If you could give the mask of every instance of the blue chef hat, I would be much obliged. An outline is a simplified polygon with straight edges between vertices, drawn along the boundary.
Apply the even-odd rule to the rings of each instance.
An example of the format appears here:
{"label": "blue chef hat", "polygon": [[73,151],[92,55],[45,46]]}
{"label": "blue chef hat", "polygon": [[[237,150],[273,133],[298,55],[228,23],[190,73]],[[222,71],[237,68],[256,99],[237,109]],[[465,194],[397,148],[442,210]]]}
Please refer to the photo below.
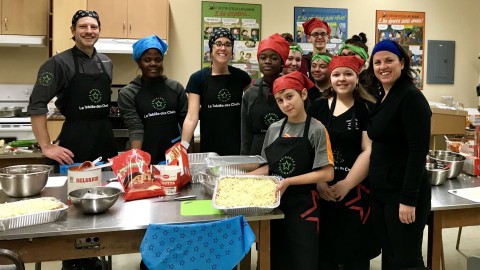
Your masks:
{"label": "blue chef hat", "polygon": [[143,53],[147,50],[153,48],[158,49],[161,53],[163,58],[168,48],[168,45],[161,39],[157,36],[156,35],[152,35],[143,38],[139,40],[132,45],[133,49],[133,57],[135,61],[138,61]]}

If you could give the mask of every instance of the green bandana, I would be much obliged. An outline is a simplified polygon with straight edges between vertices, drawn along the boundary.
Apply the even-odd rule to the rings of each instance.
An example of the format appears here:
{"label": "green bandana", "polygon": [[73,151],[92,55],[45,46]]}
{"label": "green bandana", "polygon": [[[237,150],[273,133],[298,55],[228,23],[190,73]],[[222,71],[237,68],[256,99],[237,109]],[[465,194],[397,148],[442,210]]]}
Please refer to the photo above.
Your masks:
{"label": "green bandana", "polygon": [[367,61],[368,57],[368,55],[366,51],[362,48],[354,45],[348,44],[344,44],[340,50],[339,50],[338,54],[341,55],[342,55],[342,51],[345,49],[348,49],[354,52],[360,56],[365,60],[363,61]]}
{"label": "green bandana", "polygon": [[324,61],[325,63],[329,64],[330,60],[331,62],[331,57],[328,56],[328,55],[316,53],[312,58],[311,61],[312,62],[316,61],[320,59]]}
{"label": "green bandana", "polygon": [[290,45],[290,51],[294,52],[297,51],[301,53],[303,56],[303,52],[300,46],[298,45]]}

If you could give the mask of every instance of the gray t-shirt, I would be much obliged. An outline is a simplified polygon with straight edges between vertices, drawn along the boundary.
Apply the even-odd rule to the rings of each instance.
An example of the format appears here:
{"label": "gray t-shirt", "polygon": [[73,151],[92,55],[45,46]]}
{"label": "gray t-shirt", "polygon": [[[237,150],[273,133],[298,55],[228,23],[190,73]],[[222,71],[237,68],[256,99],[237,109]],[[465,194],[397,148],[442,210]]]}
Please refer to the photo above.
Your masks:
{"label": "gray t-shirt", "polygon": [[[312,117],[310,124],[308,138],[314,150],[315,156],[312,170],[316,170],[327,165],[334,165],[333,156],[329,139],[328,134],[323,124],[319,121],[313,118]],[[267,131],[262,150],[261,156],[266,159],[265,149],[279,137],[280,130],[284,120],[284,118],[270,125]],[[304,132],[305,122],[295,123],[287,122],[283,131],[282,136],[294,137],[302,137]]]}

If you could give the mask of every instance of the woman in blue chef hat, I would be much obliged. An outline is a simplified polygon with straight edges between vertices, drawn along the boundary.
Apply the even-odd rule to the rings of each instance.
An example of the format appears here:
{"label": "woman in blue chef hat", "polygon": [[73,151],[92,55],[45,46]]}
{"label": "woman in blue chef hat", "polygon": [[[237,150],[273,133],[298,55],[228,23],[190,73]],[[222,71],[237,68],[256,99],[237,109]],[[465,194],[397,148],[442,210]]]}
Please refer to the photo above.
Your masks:
{"label": "woman in blue chef hat", "polygon": [[120,90],[118,97],[118,104],[121,116],[129,131],[129,136],[132,149],[141,149],[147,152],[151,155],[152,164],[156,164],[161,161],[165,161],[165,151],[173,145],[181,137],[181,127],[187,113],[187,97],[183,86],[178,82],[167,78],[163,73],[163,60],[168,47],[166,43],[156,35],[153,35],[142,38],[133,44],[133,57],[142,73],[134,79],[126,86]]}

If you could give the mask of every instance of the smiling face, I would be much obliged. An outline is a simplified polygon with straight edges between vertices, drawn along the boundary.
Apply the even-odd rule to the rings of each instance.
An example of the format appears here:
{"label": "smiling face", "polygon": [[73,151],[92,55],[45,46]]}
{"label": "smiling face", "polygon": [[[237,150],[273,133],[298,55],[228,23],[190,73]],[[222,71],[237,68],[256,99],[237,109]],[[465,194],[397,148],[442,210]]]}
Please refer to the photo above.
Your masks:
{"label": "smiling face", "polygon": [[318,52],[326,52],[326,44],[327,44],[329,40],[329,36],[327,32],[324,28],[316,28],[314,29],[313,29],[308,37],[313,46],[317,51]]}
{"label": "smiling face", "polygon": [[151,48],[145,51],[142,55],[138,61],[138,65],[142,72],[142,77],[146,82],[159,78],[163,73],[163,59],[162,55],[158,49]]}
{"label": "smiling face", "polygon": [[376,77],[380,82],[385,90],[388,91],[392,87],[395,82],[401,75],[402,70],[404,67],[404,59],[400,60],[398,56],[388,51],[378,51],[373,57],[373,67],[374,73]]}
{"label": "smiling face", "polygon": [[358,82],[358,77],[356,73],[350,68],[346,67],[338,67],[333,70],[330,76],[331,86],[340,97],[340,95],[344,96],[353,95],[353,92]]}
{"label": "smiling face", "polygon": [[298,51],[291,51],[290,50],[289,55],[285,63],[286,68],[285,66],[283,73],[286,74],[290,73],[294,71],[298,71],[300,69],[301,65],[302,56],[300,52]]}
{"label": "smiling face", "polygon": [[329,76],[328,65],[324,60],[320,59],[316,61],[312,61],[311,66],[311,74],[315,81],[316,82],[321,83],[329,79]]}
{"label": "smiling face", "polygon": [[71,32],[75,41],[76,46],[81,50],[87,49],[88,48],[92,48],[99,38],[100,28],[98,24],[97,20],[91,17],[83,17],[77,21],[76,25],[71,27]]}
{"label": "smiling face", "polygon": [[280,73],[282,65],[282,59],[275,51],[271,50],[265,50],[260,53],[259,58],[260,59],[258,59],[260,72],[266,77],[277,77]]}
{"label": "smiling face", "polygon": [[277,92],[274,96],[276,101],[279,107],[283,113],[287,116],[289,121],[294,122],[301,121],[306,114],[304,106],[304,101],[307,97],[307,90],[303,89],[301,92],[294,89],[287,89]]}
{"label": "smiling face", "polygon": [[[229,61],[232,59],[233,45],[231,41],[227,38],[225,37],[221,37],[216,40],[212,47],[211,52],[211,57],[214,65],[215,64],[224,65],[228,65]],[[215,44],[223,44],[219,46]]]}

